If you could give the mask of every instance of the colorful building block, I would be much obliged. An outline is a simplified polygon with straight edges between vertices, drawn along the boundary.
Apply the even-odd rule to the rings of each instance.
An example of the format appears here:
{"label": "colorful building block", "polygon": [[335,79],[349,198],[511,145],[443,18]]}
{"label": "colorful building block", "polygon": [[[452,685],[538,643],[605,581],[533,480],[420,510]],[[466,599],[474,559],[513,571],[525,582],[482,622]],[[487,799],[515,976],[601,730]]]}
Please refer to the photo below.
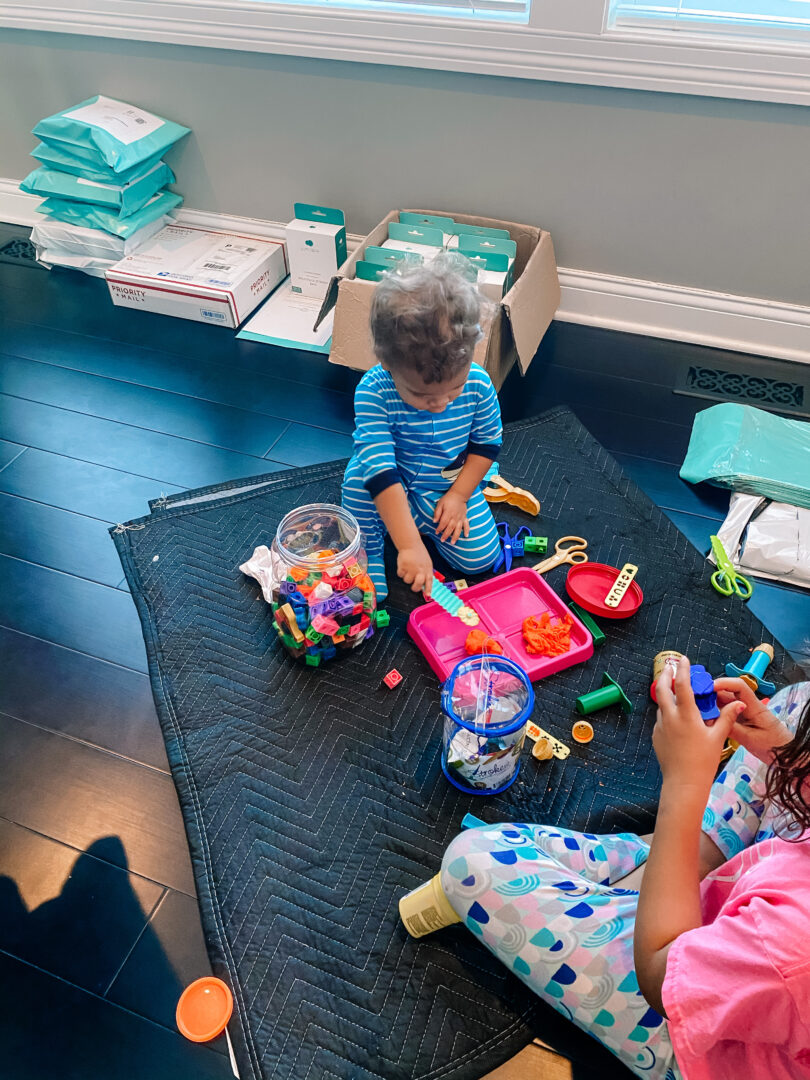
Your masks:
{"label": "colorful building block", "polygon": [[381,609],[376,612],[375,622],[378,627],[387,627],[390,622],[390,614],[386,611]]}
{"label": "colorful building block", "polygon": [[382,680],[389,689],[393,689],[401,683],[403,676],[395,669],[391,669]]}

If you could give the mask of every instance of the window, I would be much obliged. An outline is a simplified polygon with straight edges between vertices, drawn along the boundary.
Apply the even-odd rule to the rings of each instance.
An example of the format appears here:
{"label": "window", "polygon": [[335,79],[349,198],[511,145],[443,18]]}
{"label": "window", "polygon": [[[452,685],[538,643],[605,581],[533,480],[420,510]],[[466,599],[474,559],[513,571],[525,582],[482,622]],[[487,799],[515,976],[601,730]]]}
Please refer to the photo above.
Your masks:
{"label": "window", "polygon": [[661,0],[657,3],[646,0],[619,0],[614,10],[615,25],[637,26],[642,21],[657,23],[660,27],[714,30],[736,33],[744,32],[749,35],[761,35],[763,31],[772,36],[778,34],[787,36],[810,32],[810,0],[707,0],[703,3],[691,3],[687,0]]}
{"label": "window", "polygon": [[[708,7],[687,6],[687,0],[485,0],[286,0],[15,0],[0,0],[0,26],[119,38],[521,78],[810,105],[810,32],[757,22],[765,8],[775,20],[789,12],[791,26],[807,23],[810,0],[707,0]],[[724,22],[703,17],[706,11],[722,9]]]}
{"label": "window", "polygon": [[[385,12],[427,18],[446,18],[480,20],[490,20],[523,23],[528,21],[531,0],[281,0],[297,7],[344,9],[374,15]],[[251,0],[258,4],[265,0]]]}

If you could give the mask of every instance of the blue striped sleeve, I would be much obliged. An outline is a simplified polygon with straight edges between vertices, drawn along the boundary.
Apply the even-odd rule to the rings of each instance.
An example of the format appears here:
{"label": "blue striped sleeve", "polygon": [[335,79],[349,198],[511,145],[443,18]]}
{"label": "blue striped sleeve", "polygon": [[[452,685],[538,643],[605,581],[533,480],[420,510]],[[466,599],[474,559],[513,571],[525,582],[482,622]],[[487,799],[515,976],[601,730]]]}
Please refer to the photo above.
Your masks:
{"label": "blue striped sleeve", "polygon": [[390,426],[388,412],[384,398],[377,387],[366,382],[365,378],[358,384],[355,394],[355,429],[354,436],[355,454],[361,465],[365,487],[373,497],[394,484],[401,482],[396,460],[393,434]]}
{"label": "blue striped sleeve", "polygon": [[503,433],[501,414],[496,391],[488,374],[482,369],[476,372],[479,391],[468,444],[468,452],[496,460],[502,443]]}

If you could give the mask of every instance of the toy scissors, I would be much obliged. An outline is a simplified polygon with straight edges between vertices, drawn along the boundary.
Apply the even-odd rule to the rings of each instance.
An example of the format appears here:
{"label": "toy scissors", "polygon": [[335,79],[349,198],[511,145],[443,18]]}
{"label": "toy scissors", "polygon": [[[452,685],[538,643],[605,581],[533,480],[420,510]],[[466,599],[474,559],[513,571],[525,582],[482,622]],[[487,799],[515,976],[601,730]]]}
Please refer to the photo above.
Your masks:
{"label": "toy scissors", "polygon": [[751,581],[737,572],[719,539],[715,534],[710,537],[712,551],[718,568],[711,576],[711,583],[716,591],[725,596],[730,596],[733,592],[743,600],[747,600],[751,597],[753,590],[753,585]]}
{"label": "toy scissors", "polygon": [[587,543],[585,539],[575,536],[565,536],[556,541],[555,548],[556,554],[537,564],[531,568],[541,574],[563,563],[574,564],[588,562],[588,556],[585,550]]}
{"label": "toy scissors", "polygon": [[508,522],[500,522],[495,525],[501,539],[501,551],[493,567],[493,573],[497,573],[503,566],[507,572],[511,569],[514,555],[523,556],[523,541],[519,538],[524,534],[531,535],[531,529],[527,526],[521,526],[513,536],[510,532]]}

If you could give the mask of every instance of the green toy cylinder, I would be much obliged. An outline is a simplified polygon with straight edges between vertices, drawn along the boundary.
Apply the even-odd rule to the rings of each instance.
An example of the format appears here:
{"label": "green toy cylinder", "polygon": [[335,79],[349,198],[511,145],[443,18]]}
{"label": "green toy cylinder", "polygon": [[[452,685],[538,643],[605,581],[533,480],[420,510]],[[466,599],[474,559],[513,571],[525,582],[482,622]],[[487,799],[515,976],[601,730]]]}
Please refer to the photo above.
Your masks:
{"label": "green toy cylinder", "polygon": [[608,685],[580,696],[576,700],[576,710],[581,715],[589,715],[594,712],[618,703],[622,700],[622,694],[619,686]]}

